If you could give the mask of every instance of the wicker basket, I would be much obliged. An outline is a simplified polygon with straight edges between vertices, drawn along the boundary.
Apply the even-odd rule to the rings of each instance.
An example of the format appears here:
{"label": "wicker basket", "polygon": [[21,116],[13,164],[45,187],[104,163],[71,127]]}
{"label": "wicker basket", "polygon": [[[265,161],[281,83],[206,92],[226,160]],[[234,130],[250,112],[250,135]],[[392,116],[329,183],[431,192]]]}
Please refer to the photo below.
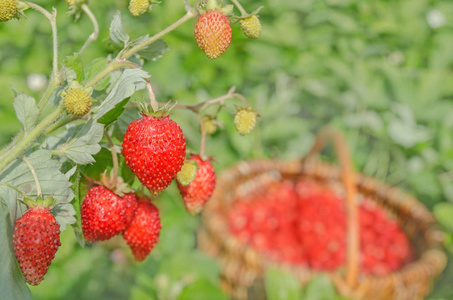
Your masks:
{"label": "wicker basket", "polygon": [[[243,243],[229,233],[227,214],[236,198],[264,188],[267,184],[285,179],[309,178],[324,183],[339,183],[344,189],[347,219],[347,245],[345,273],[335,272],[327,273],[333,281],[337,290],[342,296],[352,299],[412,300],[421,299],[429,292],[432,281],[446,267],[446,256],[442,250],[443,233],[437,228],[433,215],[417,200],[398,189],[352,171],[350,158],[343,137],[331,128],[322,131],[309,155],[304,160],[292,162],[270,161],[259,161],[243,162],[224,172],[219,179],[213,196],[207,204],[202,217],[202,224],[198,236],[199,249],[218,259],[221,267],[222,287],[233,299],[266,299],[263,280],[263,276],[267,267],[274,265],[284,266],[294,272],[303,285],[316,273],[306,267],[284,265],[272,260],[249,245]],[[356,200],[358,196],[367,196],[396,217],[412,245],[415,253],[415,259],[397,271],[384,276],[359,275],[359,230]],[[340,162],[341,168],[318,161],[317,155],[329,139],[332,139]]]}

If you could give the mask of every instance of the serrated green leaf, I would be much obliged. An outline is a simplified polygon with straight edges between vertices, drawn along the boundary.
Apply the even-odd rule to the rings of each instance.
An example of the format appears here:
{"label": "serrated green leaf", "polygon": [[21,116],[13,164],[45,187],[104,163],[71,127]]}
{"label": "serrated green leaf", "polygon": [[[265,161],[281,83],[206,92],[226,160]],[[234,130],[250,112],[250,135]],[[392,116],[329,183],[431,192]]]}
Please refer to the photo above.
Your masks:
{"label": "serrated green leaf", "polygon": [[[72,217],[74,213],[72,209],[66,205],[73,199],[74,195],[71,189],[71,183],[65,175],[60,171],[61,165],[58,161],[51,159],[51,151],[42,149],[26,155],[37,176],[42,190],[43,197],[54,197],[56,206],[53,213],[59,222],[61,231],[65,230],[67,224],[71,224],[76,220]],[[17,201],[23,198],[21,193],[28,197],[33,199],[37,197],[37,190],[33,176],[29,168],[21,158],[18,158],[5,169],[0,175],[0,198],[8,207],[10,215],[13,221],[22,216],[25,210],[25,206]]]}
{"label": "serrated green leaf", "polygon": [[127,45],[127,44],[129,40],[129,36],[126,32],[124,28],[121,20],[120,11],[117,11],[112,21],[110,28],[110,36],[111,38],[115,43]]}
{"label": "serrated green leaf", "polygon": [[143,70],[137,69],[126,69],[123,73],[99,108],[97,112],[94,114],[93,119],[98,120],[108,112],[113,109],[116,105],[125,99],[133,95],[137,90],[143,89],[147,86],[144,78],[149,78],[149,74]]}
{"label": "serrated green leaf", "polygon": [[82,82],[85,78],[83,63],[82,64],[81,55],[78,53],[74,53],[74,55],[72,56],[68,56],[65,61],[65,65],[75,71],[77,82]]}
{"label": "serrated green leaf", "polygon": [[[169,48],[167,44],[161,39],[159,39],[154,42],[143,49],[137,52],[137,54],[146,59],[154,61],[160,58],[165,52],[169,50]],[[147,39],[148,36],[143,37]]]}
{"label": "serrated green leaf", "polygon": [[4,202],[0,198],[0,266],[1,264],[0,273],[0,299],[23,300],[32,299],[31,293],[26,284],[23,276],[19,267],[13,250],[12,239],[13,227],[11,223],[8,208]]}
{"label": "serrated green leaf", "polygon": [[[53,153],[57,155],[65,157],[77,164],[83,165],[84,164],[93,163],[94,161],[93,155],[99,152],[101,148],[99,144],[98,144],[102,138],[104,126],[91,120],[78,129],[80,130],[75,130],[76,135],[72,136],[71,134],[62,136],[62,140],[67,140],[67,142],[59,145],[57,149]],[[72,130],[68,133],[72,133],[74,130]]]}
{"label": "serrated green leaf", "polygon": [[130,98],[129,96],[128,98],[126,98],[122,101],[116,104],[113,109],[109,111],[100,118],[98,119],[98,123],[104,124],[106,126],[110,125],[112,123],[118,119],[124,111],[125,110],[124,106],[129,102]]}
{"label": "serrated green leaf", "polygon": [[30,131],[33,127],[37,120],[39,114],[39,110],[37,106],[36,107],[36,102],[34,98],[27,95],[22,92],[15,97],[13,105],[18,119],[23,125],[26,133]]}
{"label": "serrated green leaf", "polygon": [[219,287],[214,284],[208,280],[204,278],[200,278],[187,286],[182,290],[177,299],[180,300],[189,300],[210,299],[223,300],[227,300],[228,298]]}
{"label": "serrated green leaf", "polygon": [[[91,79],[107,66],[108,62],[108,59],[104,58],[95,58],[85,69],[85,75],[87,79]],[[107,77],[101,80],[94,88],[96,90],[104,90],[108,85],[110,80],[110,76],[107,76]]]}
{"label": "serrated green leaf", "polygon": [[299,282],[296,276],[288,271],[276,268],[270,268],[266,270],[265,279],[265,285],[266,293],[268,300],[297,300],[301,299],[301,287]]}

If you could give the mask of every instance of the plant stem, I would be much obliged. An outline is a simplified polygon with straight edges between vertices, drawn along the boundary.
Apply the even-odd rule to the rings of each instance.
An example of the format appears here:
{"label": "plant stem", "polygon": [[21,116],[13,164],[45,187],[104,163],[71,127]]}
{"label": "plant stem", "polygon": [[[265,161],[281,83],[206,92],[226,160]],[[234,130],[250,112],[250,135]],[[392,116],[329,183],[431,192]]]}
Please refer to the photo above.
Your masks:
{"label": "plant stem", "polygon": [[25,163],[30,170],[30,171],[32,174],[36,185],[37,195],[39,197],[43,196],[42,195],[42,191],[40,183],[38,177],[34,168],[31,164],[27,157],[24,155],[22,155],[22,158]]}
{"label": "plant stem", "polygon": [[61,79],[58,73],[58,42],[57,27],[56,20],[57,12],[55,8],[53,8],[52,14],[50,13],[42,7],[32,2],[22,1],[26,4],[31,8],[39,12],[45,16],[49,21],[51,25],[53,46],[53,58],[51,79],[48,87],[45,93],[41,99],[38,104],[39,109],[40,113],[47,103],[49,99],[55,90],[61,83]]}
{"label": "plant stem", "polygon": [[240,99],[243,103],[246,108],[248,105],[246,100],[245,97],[240,94],[234,93],[235,89],[236,89],[234,85],[226,94],[216,98],[206,101],[200,103],[195,105],[190,106],[186,105],[181,105],[179,104],[175,105],[175,108],[186,109],[193,110],[191,111],[197,112],[211,105],[218,103],[222,103],[226,100],[230,98],[235,98]]}
{"label": "plant stem", "polygon": [[21,130],[18,135],[14,138],[12,142],[4,147],[0,152],[0,161],[2,160],[2,156],[13,148],[19,141],[23,139],[25,132],[24,134],[24,130]]}
{"label": "plant stem", "polygon": [[83,11],[84,11],[91,21],[94,29],[93,32],[88,38],[79,52],[80,53],[82,53],[92,42],[96,41],[99,35],[99,26],[97,20],[95,16],[90,9],[87,4],[83,4],[81,7]]}
{"label": "plant stem", "polygon": [[123,59],[127,59],[135,53],[141,50],[146,47],[173,30],[187,21],[191,19],[196,16],[195,9],[192,8],[192,9],[187,12],[184,16],[160,32],[156,34],[144,41],[139,44],[136,45],[122,54],[120,58]]}
{"label": "plant stem", "polygon": [[46,135],[52,132],[69,123],[77,119],[79,119],[79,117],[72,115],[70,115],[54,123],[45,129],[44,134],[46,134]]}
{"label": "plant stem", "polygon": [[0,172],[3,171],[6,166],[10,163],[41,133],[64,111],[64,106],[60,105],[44,119],[38,124],[34,127],[32,131],[31,131],[21,139],[19,143],[13,148],[7,154],[0,162]]}
{"label": "plant stem", "polygon": [[126,61],[121,61],[116,59],[111,61],[110,61],[105,68],[101,70],[98,74],[88,81],[85,85],[85,87],[94,87],[99,82],[106,77],[112,72],[124,68],[137,68],[137,65],[133,63]]}
{"label": "plant stem", "polygon": [[150,99],[150,103],[154,113],[155,112],[159,109],[158,108],[159,104],[158,103],[155,96],[150,80],[148,78],[144,79],[147,81],[147,88]]}
{"label": "plant stem", "polygon": [[205,160],[205,154],[206,136],[206,131],[203,116],[199,113],[201,112],[197,112],[198,117],[200,121],[201,131],[201,141],[200,152],[199,154],[202,159]]}
{"label": "plant stem", "polygon": [[243,16],[248,14],[242,6],[237,0],[232,0],[230,1],[234,3],[234,4],[239,10]]}
{"label": "plant stem", "polygon": [[118,173],[119,166],[117,153],[115,149],[115,146],[110,136],[106,130],[104,130],[104,135],[109,143],[112,155],[113,165],[113,175],[112,186],[115,187],[116,187],[117,183]]}

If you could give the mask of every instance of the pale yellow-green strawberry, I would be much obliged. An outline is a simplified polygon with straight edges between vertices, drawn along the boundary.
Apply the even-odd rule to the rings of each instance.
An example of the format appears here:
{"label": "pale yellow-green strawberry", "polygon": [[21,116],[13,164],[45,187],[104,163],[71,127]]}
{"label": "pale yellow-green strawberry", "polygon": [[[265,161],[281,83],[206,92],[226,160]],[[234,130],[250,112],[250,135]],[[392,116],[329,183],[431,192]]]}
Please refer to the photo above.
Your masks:
{"label": "pale yellow-green strawberry", "polygon": [[242,135],[246,135],[250,133],[252,131],[256,124],[258,114],[251,108],[238,108],[238,110],[235,116],[234,120],[234,124],[238,132]]}
{"label": "pale yellow-green strawberry", "polygon": [[252,15],[248,17],[239,21],[240,23],[240,27],[241,29],[247,37],[253,39],[257,39],[259,36],[261,32],[261,24],[259,19],[256,15]]}
{"label": "pale yellow-green strawberry", "polygon": [[17,6],[18,1],[16,0],[0,0],[0,22],[5,22],[10,20],[18,15],[18,11]]}
{"label": "pale yellow-green strawberry", "polygon": [[183,186],[186,186],[190,184],[196,176],[197,166],[196,162],[192,160],[186,160],[183,165],[181,169],[177,174],[176,178],[179,183]]}
{"label": "pale yellow-green strawberry", "polygon": [[84,89],[80,87],[74,87],[76,88],[71,88],[64,93],[63,102],[67,112],[74,115],[79,116],[83,116],[89,112],[92,104],[92,99],[89,93]]}
{"label": "pale yellow-green strawberry", "polygon": [[150,5],[150,1],[148,0],[131,0],[129,4],[129,10],[132,16],[136,16],[135,17],[143,14],[149,10]]}

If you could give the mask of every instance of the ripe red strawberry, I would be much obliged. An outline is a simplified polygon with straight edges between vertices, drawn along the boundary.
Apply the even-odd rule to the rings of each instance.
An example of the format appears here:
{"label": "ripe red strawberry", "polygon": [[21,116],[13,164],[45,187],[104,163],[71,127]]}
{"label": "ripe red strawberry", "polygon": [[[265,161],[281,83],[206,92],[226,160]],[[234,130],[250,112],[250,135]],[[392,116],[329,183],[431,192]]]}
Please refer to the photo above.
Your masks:
{"label": "ripe red strawberry", "polygon": [[214,59],[218,57],[226,51],[230,44],[232,35],[232,31],[229,20],[227,15],[223,14],[219,9],[209,9],[199,17],[194,29],[195,37],[198,46],[209,58]]}
{"label": "ripe red strawberry", "polygon": [[160,217],[158,212],[158,208],[147,200],[143,199],[138,199],[138,206],[133,219],[128,228],[124,231],[123,236],[128,245],[129,245],[136,260],[140,261],[144,260],[154,247],[158,240],[161,227]]}
{"label": "ripe red strawberry", "polygon": [[136,196],[132,192],[121,197],[115,194],[110,190],[102,186],[95,186],[89,190],[81,207],[82,228],[86,240],[90,242],[100,241],[109,239],[114,236],[125,230],[132,220],[137,206]]}
{"label": "ripe red strawberry", "polygon": [[215,187],[216,177],[214,168],[209,160],[202,160],[199,156],[195,155],[189,159],[195,161],[198,165],[198,170],[196,171],[196,175],[193,181],[189,185],[185,186],[181,185],[178,181],[178,187],[181,194],[187,210],[190,214],[194,215],[200,212],[203,208],[207,200],[210,198]]}
{"label": "ripe red strawberry", "polygon": [[134,121],[130,124],[124,136],[123,145],[123,154],[126,159],[126,163],[137,176],[142,183],[154,194],[158,194],[166,188],[176,176],[176,174],[180,171],[185,159],[185,151],[186,145],[185,138],[180,127],[167,116],[163,117],[151,117],[144,114],[141,118]]}
{"label": "ripe red strawberry", "polygon": [[43,279],[60,245],[60,232],[59,225],[54,216],[50,213],[50,208],[41,206],[35,206],[28,209],[22,217],[16,220],[13,233],[13,239],[14,251],[20,265],[23,275],[28,283],[35,286],[39,284]]}

